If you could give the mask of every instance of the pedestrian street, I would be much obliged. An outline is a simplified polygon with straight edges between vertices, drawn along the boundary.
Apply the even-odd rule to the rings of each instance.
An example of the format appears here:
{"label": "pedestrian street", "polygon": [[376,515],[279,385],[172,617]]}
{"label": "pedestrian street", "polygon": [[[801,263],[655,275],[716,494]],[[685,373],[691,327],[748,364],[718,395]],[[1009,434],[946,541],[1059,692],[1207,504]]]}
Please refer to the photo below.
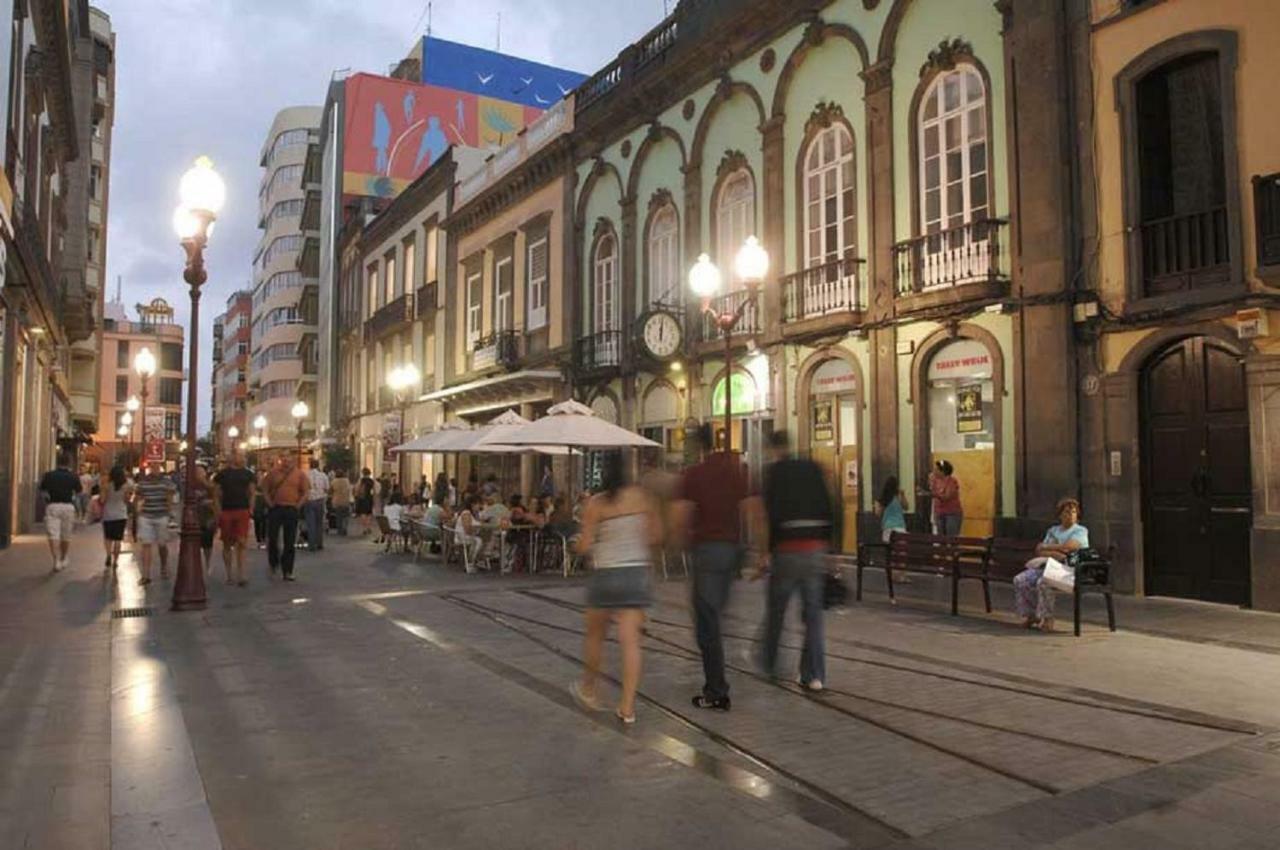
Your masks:
{"label": "pedestrian street", "polygon": [[[225,587],[217,555],[205,612],[169,612],[169,582],[140,587],[127,549],[114,582],[104,576],[96,536],[82,530],[73,541],[70,568],[51,574],[38,539],[25,539],[3,555],[4,650],[0,650],[0,827],[2,847],[398,848],[419,847],[896,847],[939,848],[994,847],[1274,847],[1278,839],[1271,810],[1280,798],[1280,723],[1273,674],[1280,645],[1280,618],[1149,600],[1123,600],[1116,634],[1090,609],[1082,638],[1022,631],[1008,614],[981,615],[980,600],[965,598],[961,618],[947,615],[945,589],[920,579],[892,606],[871,574],[866,601],[827,612],[827,688],[819,696],[755,673],[763,584],[738,580],[725,615],[726,664],[735,701],[730,712],[700,711],[689,704],[702,679],[683,576],[660,583],[645,629],[643,671],[634,727],[577,707],[568,686],[581,671],[583,585],[580,577],[471,574],[375,546],[366,539],[329,537],[323,553],[300,552],[292,585],[268,578],[263,552],[251,549],[248,587]],[[783,639],[783,668],[794,667],[800,633],[793,612]],[[617,675],[616,645],[608,644],[603,671]],[[1218,640],[1234,624],[1249,639]]]}

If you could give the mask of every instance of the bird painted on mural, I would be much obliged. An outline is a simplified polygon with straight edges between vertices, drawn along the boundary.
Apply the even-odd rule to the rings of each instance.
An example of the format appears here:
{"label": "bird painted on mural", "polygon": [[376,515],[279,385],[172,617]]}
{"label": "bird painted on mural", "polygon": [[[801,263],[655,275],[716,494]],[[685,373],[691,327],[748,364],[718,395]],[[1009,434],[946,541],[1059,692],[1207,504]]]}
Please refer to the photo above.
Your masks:
{"label": "bird painted on mural", "polygon": [[477,71],[476,75],[479,80],[481,85],[487,86],[489,82],[493,79],[495,73],[491,73],[486,76]]}

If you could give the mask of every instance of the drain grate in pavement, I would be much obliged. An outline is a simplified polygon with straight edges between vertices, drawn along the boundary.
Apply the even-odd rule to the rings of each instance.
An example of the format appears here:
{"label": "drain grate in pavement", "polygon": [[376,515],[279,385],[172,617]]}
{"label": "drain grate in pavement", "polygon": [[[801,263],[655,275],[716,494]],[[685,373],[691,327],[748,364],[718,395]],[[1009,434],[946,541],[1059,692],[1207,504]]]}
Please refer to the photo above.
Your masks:
{"label": "drain grate in pavement", "polygon": [[147,617],[153,615],[153,609],[148,607],[136,607],[132,608],[125,608],[113,610],[112,615],[113,619],[140,617]]}

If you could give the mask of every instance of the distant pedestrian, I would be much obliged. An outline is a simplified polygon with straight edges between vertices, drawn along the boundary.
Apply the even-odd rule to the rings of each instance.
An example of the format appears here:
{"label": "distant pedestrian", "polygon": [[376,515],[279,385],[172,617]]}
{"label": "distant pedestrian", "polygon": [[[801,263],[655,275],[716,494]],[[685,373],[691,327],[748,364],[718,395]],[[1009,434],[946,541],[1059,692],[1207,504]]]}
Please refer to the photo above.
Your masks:
{"label": "distant pedestrian", "polygon": [[552,499],[555,495],[555,485],[552,467],[549,463],[548,465],[544,466],[541,480],[538,488],[537,495],[547,499]]}
{"label": "distant pedestrian", "polygon": [[201,548],[206,576],[210,572],[212,565],[212,556],[215,539],[218,528],[218,514],[214,500],[213,487],[206,464],[198,463],[195,468],[192,491],[199,519],[201,534]]}
{"label": "distant pedestrian", "polygon": [[575,699],[587,709],[602,710],[596,689],[606,633],[611,619],[616,625],[622,657],[622,688],[615,714],[624,725],[635,723],[635,699],[641,671],[641,631],[646,609],[652,602],[650,582],[653,549],[661,540],[662,526],[653,500],[643,488],[627,483],[622,453],[605,454],[602,471],[601,491],[586,505],[578,552],[591,556],[593,569],[588,583],[583,677],[571,687]]}
{"label": "distant pedestrian", "polygon": [[330,484],[331,503],[335,518],[336,531],[341,536],[347,536],[348,531],[347,527],[352,511],[353,489],[345,469],[338,468]]}
{"label": "distant pedestrian", "polygon": [[[245,548],[250,522],[250,506],[254,504],[256,497],[256,477],[245,465],[243,452],[237,448],[232,453],[229,466],[218,473],[214,478],[214,499],[218,514],[218,524],[222,539],[224,567],[227,585],[235,584],[242,587],[248,584],[245,566]],[[262,536],[265,540],[265,517]]]}
{"label": "distant pedestrian", "polygon": [[[881,535],[882,542],[888,544],[894,532],[903,533],[907,531],[905,513],[908,509],[905,494],[902,492],[898,477],[890,475],[885,480],[878,499],[874,505],[875,512],[880,519]],[[904,571],[894,571],[893,582],[909,583],[910,579]]]}
{"label": "distant pedestrian", "polygon": [[107,475],[103,476],[100,491],[102,502],[102,520],[104,544],[106,551],[106,568],[117,567],[123,539],[129,515],[129,501],[132,497],[134,486],[128,479],[122,465],[114,465]]}
{"label": "distant pedestrian", "polygon": [[70,546],[77,516],[76,499],[83,488],[79,477],[71,471],[69,458],[64,454],[59,457],[58,467],[47,472],[41,479],[40,488],[46,503],[44,518],[50,551],[53,559],[53,569],[56,573],[67,567]]}
{"label": "distant pedestrian", "polygon": [[725,670],[721,617],[742,564],[741,515],[748,493],[748,482],[745,468],[738,456],[730,452],[714,452],[710,426],[704,424],[696,433],[696,441],[703,460],[685,471],[676,494],[678,515],[674,524],[678,538],[690,545],[692,554],[693,602],[697,639],[703,661],[704,683],[702,693],[692,698],[694,707],[728,711],[731,705]]}
{"label": "distant pedestrian", "polygon": [[266,545],[269,510],[269,505],[263,490],[263,485],[269,471],[259,469],[255,474],[255,494],[252,502],[253,508],[253,522],[255,537],[258,549],[265,549]]}
{"label": "distant pedestrian", "polygon": [[81,489],[77,494],[77,510],[80,520],[87,523],[90,519],[89,509],[93,490],[96,482],[87,465],[81,467],[80,477]]}
{"label": "distant pedestrian", "polygon": [[284,454],[281,459],[280,465],[268,475],[263,487],[269,506],[267,529],[267,544],[268,560],[271,573],[281,572],[285,581],[294,581],[294,562],[300,509],[309,494],[310,483],[306,474],[297,467],[293,454]]}
{"label": "distant pedestrian", "polygon": [[936,462],[934,468],[930,473],[928,481],[930,493],[933,499],[933,512],[937,526],[936,533],[943,536],[951,537],[960,536],[963,520],[963,510],[960,497],[960,482],[954,477],[952,464],[944,459]]}
{"label": "distant pedestrian", "polygon": [[371,475],[370,468],[362,468],[360,481],[356,485],[355,504],[355,514],[360,525],[362,536],[369,534],[371,530],[374,499],[376,485]]}
{"label": "distant pedestrian", "polygon": [[147,472],[135,488],[135,501],[139,503],[137,522],[137,540],[142,549],[139,585],[151,584],[151,569],[156,549],[160,554],[160,572],[163,579],[169,578],[167,563],[167,549],[171,511],[176,500],[177,488],[171,477],[163,475],[161,463],[153,462],[147,466]]}
{"label": "distant pedestrian", "polygon": [[835,512],[823,472],[815,462],[791,456],[786,431],[776,431],[769,437],[773,461],[765,471],[761,498],[769,559],[768,572],[767,611],[761,661],[767,675],[776,676],[778,650],[787,607],[793,595],[799,594],[805,635],[800,661],[800,685],[811,691],[822,691],[825,675],[823,620],[823,594],[826,571],[826,557],[836,533]]}
{"label": "distant pedestrian", "polygon": [[326,508],[330,487],[329,479],[320,468],[321,464],[318,459],[312,458],[307,476],[310,485],[307,499],[303,507],[303,513],[309,550],[315,552],[323,549],[323,537],[325,526]]}
{"label": "distant pedestrian", "polygon": [[450,499],[450,493],[451,489],[449,480],[446,474],[442,471],[436,476],[432,496],[432,501],[436,504],[442,507],[452,507],[454,506]]}

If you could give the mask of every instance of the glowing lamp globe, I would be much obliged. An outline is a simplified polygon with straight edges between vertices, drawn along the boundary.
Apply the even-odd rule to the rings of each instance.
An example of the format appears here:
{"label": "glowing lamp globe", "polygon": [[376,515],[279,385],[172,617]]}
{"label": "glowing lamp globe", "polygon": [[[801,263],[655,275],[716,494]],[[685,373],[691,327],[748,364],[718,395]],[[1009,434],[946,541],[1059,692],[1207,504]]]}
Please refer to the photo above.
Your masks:
{"label": "glowing lamp globe", "polygon": [[227,433],[228,437],[232,440],[234,440],[239,436],[240,432],[238,427],[233,425],[234,426],[229,427]]}
{"label": "glowing lamp globe", "polygon": [[125,404],[126,409],[130,414],[138,411],[140,407],[139,399],[135,396],[131,396]]}
{"label": "glowing lamp globe", "polygon": [[268,422],[265,416],[260,414],[254,419],[253,423],[254,429],[263,430],[268,426]]}
{"label": "glowing lamp globe", "polygon": [[293,418],[300,420],[305,419],[309,413],[309,407],[305,402],[300,400],[293,405],[291,409],[291,414]]}
{"label": "glowing lamp globe", "polygon": [[735,261],[735,271],[739,279],[750,285],[757,285],[762,282],[768,270],[769,264],[769,257],[767,252],[760,244],[755,236],[750,236],[736,254]]}
{"label": "glowing lamp globe", "polygon": [[122,426],[127,427],[133,425],[133,416],[131,412],[127,411],[121,416],[120,422]]}
{"label": "glowing lamp globe", "polygon": [[721,272],[706,253],[699,256],[697,261],[689,272],[689,280],[690,286],[695,295],[705,299],[714,297],[721,287]]}
{"label": "glowing lamp globe", "polygon": [[134,361],[135,372],[145,379],[155,374],[157,364],[155,356],[151,351],[149,347],[143,347],[136,355]]}
{"label": "glowing lamp globe", "polygon": [[211,160],[203,156],[196,159],[195,163],[182,177],[179,186],[179,194],[182,207],[194,213],[204,214],[210,219],[215,218],[220,211],[225,201],[225,185],[222,179],[213,168]]}

